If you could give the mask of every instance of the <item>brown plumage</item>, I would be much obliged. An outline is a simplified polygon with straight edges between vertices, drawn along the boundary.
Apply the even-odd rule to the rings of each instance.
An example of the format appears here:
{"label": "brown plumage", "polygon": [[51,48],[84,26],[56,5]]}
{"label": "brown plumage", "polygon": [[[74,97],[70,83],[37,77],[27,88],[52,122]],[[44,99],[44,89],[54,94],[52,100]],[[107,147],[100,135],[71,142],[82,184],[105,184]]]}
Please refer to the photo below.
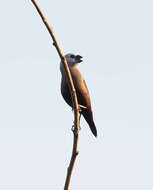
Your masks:
{"label": "brown plumage", "polygon": [[[76,91],[79,105],[81,105],[81,113],[87,122],[94,136],[97,136],[97,132],[96,127],[94,123],[92,110],[91,105],[90,97],[88,89],[85,81],[82,76],[77,67],[78,65],[78,63],[82,62],[81,58],[83,58],[79,55],[69,54],[66,55],[67,62],[69,66],[72,77]],[[73,104],[69,87],[67,80],[67,79],[64,68],[62,62],[60,65],[60,70],[62,75],[61,86],[61,92],[64,99],[72,108]]]}

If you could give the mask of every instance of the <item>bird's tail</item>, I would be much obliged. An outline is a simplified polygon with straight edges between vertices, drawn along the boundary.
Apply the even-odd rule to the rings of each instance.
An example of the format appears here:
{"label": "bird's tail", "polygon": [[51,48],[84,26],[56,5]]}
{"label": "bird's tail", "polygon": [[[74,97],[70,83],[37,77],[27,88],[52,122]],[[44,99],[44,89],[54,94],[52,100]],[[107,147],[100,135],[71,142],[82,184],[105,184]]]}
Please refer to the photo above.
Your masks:
{"label": "bird's tail", "polygon": [[82,114],[87,122],[94,136],[97,137],[97,131],[93,118],[92,112],[88,110],[86,110],[82,112]]}

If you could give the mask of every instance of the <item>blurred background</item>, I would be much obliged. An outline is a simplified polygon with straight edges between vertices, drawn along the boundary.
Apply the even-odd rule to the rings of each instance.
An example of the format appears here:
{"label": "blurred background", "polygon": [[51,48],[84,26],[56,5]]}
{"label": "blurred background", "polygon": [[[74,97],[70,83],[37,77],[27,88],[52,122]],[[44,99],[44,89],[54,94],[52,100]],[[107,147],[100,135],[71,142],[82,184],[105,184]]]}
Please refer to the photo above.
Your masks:
{"label": "blurred background", "polygon": [[[152,23],[153,13],[152,9],[153,5],[152,0],[106,1],[97,0],[93,1],[82,0],[74,1],[60,1],[38,0],[53,29],[65,53],[72,52],[82,55],[84,60],[79,67],[89,87],[94,113],[95,122],[98,130],[98,139],[94,138],[89,129],[87,124],[82,118],[81,122],[80,143],[80,151],[75,168],[71,185],[71,189],[106,190],[153,190],[153,184],[153,155],[152,151],[153,141],[153,90],[152,86],[153,80],[153,28]],[[0,190],[38,190],[63,189],[67,169],[71,155],[73,135],[71,129],[73,122],[73,116],[71,108],[66,105],[60,94],[60,85],[61,75],[59,69],[59,58],[48,33],[31,1],[2,1],[0,8],[0,21],[1,25],[0,46],[0,162]]]}

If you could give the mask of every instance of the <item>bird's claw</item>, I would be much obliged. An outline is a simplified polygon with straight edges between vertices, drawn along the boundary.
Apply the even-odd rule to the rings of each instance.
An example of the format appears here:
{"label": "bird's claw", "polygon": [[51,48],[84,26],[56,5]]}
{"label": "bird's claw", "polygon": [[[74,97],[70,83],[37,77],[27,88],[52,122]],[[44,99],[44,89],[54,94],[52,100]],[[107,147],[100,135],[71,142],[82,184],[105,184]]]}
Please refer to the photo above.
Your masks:
{"label": "bird's claw", "polygon": [[79,129],[74,126],[76,125],[73,125],[71,129],[73,132],[80,130],[79,131],[81,130],[81,127],[79,125]]}
{"label": "bird's claw", "polygon": [[75,129],[75,125],[73,125],[71,129],[73,132]]}

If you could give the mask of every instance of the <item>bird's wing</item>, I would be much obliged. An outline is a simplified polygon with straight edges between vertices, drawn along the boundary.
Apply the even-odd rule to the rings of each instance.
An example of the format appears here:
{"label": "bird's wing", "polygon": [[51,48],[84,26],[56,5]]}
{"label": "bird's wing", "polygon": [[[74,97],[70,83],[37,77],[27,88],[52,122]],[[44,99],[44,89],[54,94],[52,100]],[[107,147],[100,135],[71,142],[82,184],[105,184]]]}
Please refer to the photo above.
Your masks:
{"label": "bird's wing", "polygon": [[79,104],[83,106],[89,108],[87,109],[91,109],[91,105],[89,91],[86,84],[85,80],[83,78],[79,72],[79,76],[75,77],[75,75],[73,78],[74,84],[77,94]]}
{"label": "bird's wing", "polygon": [[93,119],[93,115],[91,105],[90,97],[89,92],[85,81],[84,78],[81,82],[80,80],[76,82],[75,81],[75,85],[77,93],[78,100],[79,104],[87,108],[81,108],[81,113],[84,117],[87,122],[88,123],[91,130],[94,135],[97,136],[97,130]]}
{"label": "bird's wing", "polygon": [[68,84],[66,80],[62,79],[61,86],[61,93],[63,97],[67,104],[71,106],[72,108],[72,100],[70,90]]}

